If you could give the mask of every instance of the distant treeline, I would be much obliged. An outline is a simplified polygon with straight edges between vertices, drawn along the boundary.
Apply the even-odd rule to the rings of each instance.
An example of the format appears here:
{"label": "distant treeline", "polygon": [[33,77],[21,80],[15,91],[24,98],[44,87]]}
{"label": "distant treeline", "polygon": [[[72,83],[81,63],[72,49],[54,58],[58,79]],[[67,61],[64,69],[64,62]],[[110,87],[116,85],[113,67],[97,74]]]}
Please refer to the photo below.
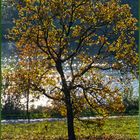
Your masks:
{"label": "distant treeline", "polygon": [[[62,118],[63,116],[56,110],[51,107],[45,107],[39,106],[36,108],[32,107],[29,111],[29,113],[30,119],[47,118]],[[29,117],[27,117],[28,115],[25,109],[17,107],[14,106],[13,103],[9,102],[9,104],[5,104],[2,109],[2,119],[26,119]],[[138,99],[134,99],[136,100],[130,100],[132,101],[126,100],[124,100],[125,110],[125,111],[121,113],[117,112],[113,113],[109,113],[112,115],[138,115],[139,109],[139,103]],[[95,112],[92,109],[88,108],[87,109],[82,111],[80,115],[82,117],[96,116]]]}

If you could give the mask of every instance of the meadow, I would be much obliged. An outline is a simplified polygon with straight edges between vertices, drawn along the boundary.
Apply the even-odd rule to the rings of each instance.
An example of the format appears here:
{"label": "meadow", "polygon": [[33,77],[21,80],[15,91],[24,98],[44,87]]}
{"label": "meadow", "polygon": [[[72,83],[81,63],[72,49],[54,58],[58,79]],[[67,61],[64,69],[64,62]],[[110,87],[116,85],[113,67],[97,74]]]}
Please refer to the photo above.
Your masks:
{"label": "meadow", "polygon": [[[82,122],[75,120],[75,127],[76,135],[78,140],[138,140],[138,117],[120,117],[118,118],[113,118],[105,120],[104,125],[103,125],[102,121],[96,120],[92,120],[89,122],[86,121]],[[2,140],[66,140],[67,138],[67,130],[66,121],[58,121],[54,122],[44,122],[25,124],[14,124],[2,125]]]}

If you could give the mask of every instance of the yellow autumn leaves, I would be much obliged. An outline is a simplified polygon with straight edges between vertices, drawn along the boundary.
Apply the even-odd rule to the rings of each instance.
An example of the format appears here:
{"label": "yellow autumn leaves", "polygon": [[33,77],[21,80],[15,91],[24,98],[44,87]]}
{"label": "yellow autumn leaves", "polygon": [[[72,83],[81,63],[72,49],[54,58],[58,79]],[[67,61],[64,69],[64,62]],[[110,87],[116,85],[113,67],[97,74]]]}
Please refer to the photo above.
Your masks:
{"label": "yellow autumn leaves", "polygon": [[[100,85],[102,86],[102,79],[100,74],[95,73],[103,63],[105,68],[111,65],[115,68],[121,69],[123,65],[117,63],[111,64],[114,62],[121,60],[129,66],[136,66],[138,62],[138,56],[136,50],[134,35],[136,29],[137,29],[136,25],[137,21],[131,14],[130,7],[126,4],[121,4],[115,0],[111,0],[107,2],[103,2],[99,1],[93,2],[86,0],[80,0],[76,1],[68,0],[39,0],[26,0],[26,5],[24,6],[17,3],[19,18],[15,21],[15,25],[10,33],[10,38],[16,42],[16,46],[19,53],[20,60],[19,65],[23,68],[21,72],[24,76],[27,82],[28,77],[38,86],[44,87],[49,94],[49,89],[57,86],[61,89],[63,89],[60,74],[56,67],[57,62],[60,62],[66,81],[67,86],[71,85],[71,94],[74,104],[78,111],[82,108],[82,104],[86,104],[84,99],[87,94],[88,102],[100,112],[108,112],[107,108],[100,106],[97,101],[99,98],[108,103],[110,107],[114,110],[119,108],[123,109],[121,102],[121,97],[119,91],[111,91],[108,86],[100,90]],[[85,88],[92,86],[87,90],[85,96],[81,89],[82,98],[75,97],[74,92],[80,92],[73,87],[81,85]],[[64,96],[62,91],[54,90],[52,94],[58,98]],[[60,103],[62,114],[66,114],[65,105]],[[31,60],[30,67],[30,72],[27,66],[29,65],[28,60],[29,56]],[[40,80],[41,74],[44,77]],[[79,104],[79,109],[77,106],[77,101]],[[67,69],[70,71],[68,76]],[[85,76],[86,74],[91,76]],[[51,77],[48,75],[54,75]]]}

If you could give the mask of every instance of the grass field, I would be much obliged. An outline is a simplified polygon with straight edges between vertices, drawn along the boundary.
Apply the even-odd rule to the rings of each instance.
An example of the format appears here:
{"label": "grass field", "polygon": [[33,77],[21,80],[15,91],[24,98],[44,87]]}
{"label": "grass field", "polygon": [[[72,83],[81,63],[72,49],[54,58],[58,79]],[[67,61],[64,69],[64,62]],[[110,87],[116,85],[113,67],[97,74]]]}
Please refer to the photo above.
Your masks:
{"label": "grass field", "polygon": [[[104,125],[102,126],[104,127],[98,127],[96,126],[93,120],[91,123],[85,124],[87,123],[82,123],[78,121],[75,121],[75,127],[76,135],[78,140],[97,140],[95,139],[102,140],[138,140],[138,117],[129,117],[127,118],[120,118],[110,119],[106,120]],[[2,128],[2,140],[62,140],[67,139],[67,131],[66,122],[62,121],[58,122],[44,122],[28,124],[21,124],[3,125]],[[98,126],[101,126],[101,123],[98,123]]]}

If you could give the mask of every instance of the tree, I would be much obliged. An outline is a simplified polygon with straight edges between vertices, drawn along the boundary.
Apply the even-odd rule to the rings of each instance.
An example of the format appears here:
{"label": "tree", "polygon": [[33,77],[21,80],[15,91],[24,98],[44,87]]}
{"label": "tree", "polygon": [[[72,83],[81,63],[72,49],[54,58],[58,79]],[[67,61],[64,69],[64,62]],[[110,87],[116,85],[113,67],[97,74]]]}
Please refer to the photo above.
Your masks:
{"label": "tree", "polygon": [[12,94],[6,94],[8,95],[4,96],[5,97],[4,102],[2,106],[2,115],[4,119],[17,119],[21,117],[23,117],[25,111],[24,110],[24,106],[20,101],[21,97],[20,99],[19,93],[18,95]]}
{"label": "tree", "polygon": [[[18,1],[12,0],[18,12],[18,17],[14,22],[15,24],[9,34],[9,39],[14,40],[20,57],[22,57],[21,62],[27,62],[27,55],[31,52],[32,61],[35,62],[31,69],[30,78],[32,79],[30,82],[33,90],[41,93],[54,100],[61,101],[65,104],[67,120],[69,140],[75,140],[74,125],[74,116],[73,112],[74,102],[74,97],[77,98],[79,94],[83,96],[90,106],[94,107],[95,111],[100,106],[99,113],[104,110],[100,108],[109,108],[104,104],[106,104],[114,108],[121,108],[117,105],[121,103],[120,93],[118,89],[112,89],[107,85],[104,84],[98,74],[96,74],[98,70],[117,69],[134,72],[137,68],[138,60],[138,55],[136,52],[136,47],[134,33],[137,28],[136,26],[137,20],[132,16],[129,5],[125,4],[121,4],[119,0],[94,1],[84,0],[26,0]],[[35,49],[37,52],[37,57],[34,56]],[[26,65],[22,68],[27,69]],[[43,73],[42,77],[40,73]]]}
{"label": "tree", "polygon": [[7,58],[6,57],[2,59],[2,113],[3,117],[7,119],[11,119],[18,118],[22,116],[23,118],[24,112],[24,105],[21,103],[22,95],[19,91],[19,89],[15,88],[15,83],[13,83],[12,79],[11,81],[12,75],[12,71],[15,71],[16,69],[15,65],[16,61],[14,57],[13,59],[12,55],[11,57]]}

